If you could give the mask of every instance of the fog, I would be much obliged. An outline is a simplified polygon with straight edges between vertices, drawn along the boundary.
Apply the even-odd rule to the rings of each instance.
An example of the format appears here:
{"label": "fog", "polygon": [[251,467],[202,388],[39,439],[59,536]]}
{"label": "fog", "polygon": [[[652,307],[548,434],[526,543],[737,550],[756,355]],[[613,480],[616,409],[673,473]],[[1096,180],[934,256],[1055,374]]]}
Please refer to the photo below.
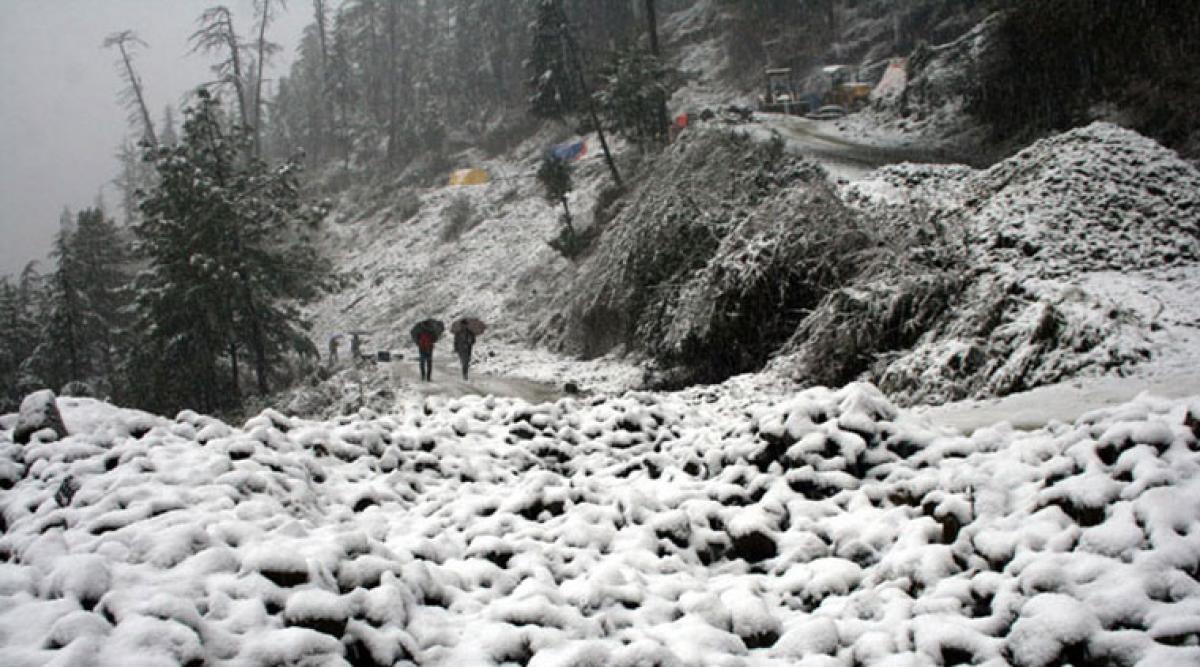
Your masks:
{"label": "fog", "polygon": [[[38,260],[43,270],[50,268],[44,261],[64,206],[74,211],[102,200],[110,216],[120,218],[119,201],[111,182],[117,173],[116,150],[130,130],[117,94],[124,84],[115,65],[116,52],[101,48],[106,35],[130,28],[148,45],[137,52],[135,64],[146,90],[148,105],[157,124],[166,105],[177,107],[188,91],[212,78],[209,56],[189,53],[188,39],[201,12],[221,0],[6,0],[0,7],[0,171],[0,274],[17,274],[30,260]],[[268,77],[276,77],[287,68],[304,27],[311,19],[311,3],[293,0],[270,27],[267,38],[284,46],[268,70]],[[238,33],[249,41],[253,22],[252,0],[224,0],[235,14]]]}

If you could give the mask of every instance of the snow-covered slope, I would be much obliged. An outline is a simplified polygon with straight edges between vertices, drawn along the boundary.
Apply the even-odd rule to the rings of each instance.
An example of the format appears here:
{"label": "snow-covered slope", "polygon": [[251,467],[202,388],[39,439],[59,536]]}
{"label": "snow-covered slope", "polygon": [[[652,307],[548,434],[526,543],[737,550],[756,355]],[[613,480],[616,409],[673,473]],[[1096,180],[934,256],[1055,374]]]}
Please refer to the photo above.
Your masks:
{"label": "snow-covered slope", "polygon": [[[311,307],[315,333],[325,364],[329,337],[343,333],[339,351],[343,369],[347,364],[350,331],[363,331],[363,353],[387,350],[416,359],[408,331],[418,321],[434,317],[448,324],[462,316],[481,317],[489,326],[478,340],[474,355],[477,372],[495,377],[512,376],[562,386],[571,381],[583,389],[618,390],[641,384],[641,371],[618,360],[582,363],[530,348],[530,329],[553,315],[552,298],[574,272],[574,265],[547,245],[559,232],[561,207],[547,203],[534,176],[544,150],[564,137],[562,128],[547,127],[507,155],[488,159],[476,150],[457,155],[454,167],[484,169],[490,181],[479,185],[450,185],[445,182],[422,188],[396,186],[395,192],[353,190],[343,195],[337,214],[327,222],[325,244],[336,265],[353,276],[348,285]],[[575,164],[574,189],[569,198],[577,229],[589,227],[598,193],[609,178],[594,135],[587,155]],[[417,387],[385,367],[367,369],[367,382],[389,387],[389,391],[409,398],[420,394]],[[444,235],[456,206],[463,210],[468,221],[457,236]],[[340,393],[346,386],[345,377],[317,389],[316,393]],[[303,399],[299,402],[325,407],[333,403]],[[440,346],[439,353],[452,356],[448,343]]]}
{"label": "snow-covered slope", "polygon": [[1144,399],[1025,434],[1001,424],[962,437],[892,406],[872,386],[855,384],[837,391],[815,389],[774,402],[708,390],[539,405],[495,398],[429,399],[387,416],[365,413],[329,422],[302,421],[269,410],[238,428],[186,411],[173,420],[120,410],[86,399],[59,400],[71,436],[59,441],[12,445],[13,416],[1,417],[0,662],[6,665],[296,664],[763,665],[1109,664],[1190,665],[1200,662],[1200,401]]}

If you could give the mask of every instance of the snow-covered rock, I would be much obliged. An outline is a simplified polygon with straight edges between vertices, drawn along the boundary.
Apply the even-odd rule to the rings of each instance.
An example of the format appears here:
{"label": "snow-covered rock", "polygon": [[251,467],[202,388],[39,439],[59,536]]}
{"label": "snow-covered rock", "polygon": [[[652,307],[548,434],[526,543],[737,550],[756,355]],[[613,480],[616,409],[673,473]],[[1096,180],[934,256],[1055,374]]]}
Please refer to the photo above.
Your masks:
{"label": "snow-covered rock", "polygon": [[44,429],[48,429],[53,439],[61,439],[67,435],[67,431],[56,403],[56,396],[52,390],[45,389],[28,394],[21,402],[19,414],[13,433],[13,441],[19,444],[29,443],[34,436]]}
{"label": "snow-covered rock", "polygon": [[[1167,400],[1148,397],[1026,433],[999,423],[964,436],[895,406],[870,384],[817,388],[779,399],[740,394],[732,385],[676,394],[643,393],[532,405],[511,399],[469,397],[404,404],[398,412],[317,422],[266,412],[209,440],[165,423],[140,433],[143,415],[87,402],[64,404],[65,421],[92,425],[36,452],[28,473],[0,496],[0,664],[364,664],[850,664],[1195,664],[1200,655],[1200,398]],[[53,499],[68,475],[79,485],[70,503]],[[220,422],[182,412],[174,423],[212,427]],[[10,444],[2,458],[25,460],[24,449]]]}

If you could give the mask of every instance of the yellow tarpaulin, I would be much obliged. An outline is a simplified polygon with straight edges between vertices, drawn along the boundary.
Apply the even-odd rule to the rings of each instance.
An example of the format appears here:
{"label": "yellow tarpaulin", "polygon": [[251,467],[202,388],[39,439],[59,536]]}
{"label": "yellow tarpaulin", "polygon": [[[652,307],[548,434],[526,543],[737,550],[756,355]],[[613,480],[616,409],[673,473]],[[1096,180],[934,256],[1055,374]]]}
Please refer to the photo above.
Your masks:
{"label": "yellow tarpaulin", "polygon": [[488,183],[490,179],[488,174],[485,170],[479,169],[461,169],[451,172],[449,180],[449,185],[453,186],[464,185],[476,185]]}

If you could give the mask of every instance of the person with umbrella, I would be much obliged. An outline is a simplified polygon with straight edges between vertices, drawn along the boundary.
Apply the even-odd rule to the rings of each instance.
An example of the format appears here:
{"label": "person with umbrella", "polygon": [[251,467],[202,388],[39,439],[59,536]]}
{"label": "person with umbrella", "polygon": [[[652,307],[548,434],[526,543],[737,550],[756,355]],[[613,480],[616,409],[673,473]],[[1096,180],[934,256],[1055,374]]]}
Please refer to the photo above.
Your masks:
{"label": "person with umbrella", "polygon": [[343,336],[339,333],[335,333],[330,336],[328,340],[328,350],[329,364],[331,367],[337,364],[338,360],[338,352],[340,340]]}
{"label": "person with umbrella", "polygon": [[444,330],[444,325],[441,321],[433,319],[427,319],[419,322],[411,329],[410,334],[418,349],[419,367],[422,381],[432,381],[433,352],[434,345]]}
{"label": "person with umbrella", "polygon": [[463,379],[467,381],[473,346],[478,335],[482,334],[487,327],[482,321],[476,318],[466,317],[456,321],[451,325],[451,330],[454,335],[454,348],[460,359]]}

